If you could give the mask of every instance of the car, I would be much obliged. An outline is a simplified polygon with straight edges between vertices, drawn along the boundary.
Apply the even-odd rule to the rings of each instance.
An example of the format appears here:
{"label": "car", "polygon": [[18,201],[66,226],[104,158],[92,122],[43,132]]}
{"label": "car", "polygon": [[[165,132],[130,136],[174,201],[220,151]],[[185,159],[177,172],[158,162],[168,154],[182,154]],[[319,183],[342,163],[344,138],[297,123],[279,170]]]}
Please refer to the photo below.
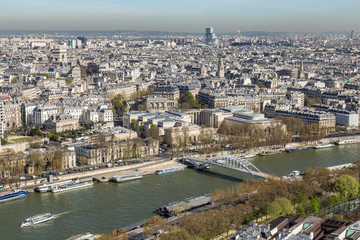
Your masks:
{"label": "car", "polygon": [[61,172],[58,172],[58,175],[63,175],[65,173]]}
{"label": "car", "polygon": [[105,179],[107,178],[103,176],[101,179]]}
{"label": "car", "polygon": [[70,174],[73,172],[70,170],[67,172]]}
{"label": "car", "polygon": [[48,181],[44,180],[41,180],[40,183],[46,183]]}
{"label": "car", "polygon": [[95,169],[99,169],[99,167],[97,166],[95,167],[93,168]]}
{"label": "car", "polygon": [[94,168],[90,167],[89,170],[94,170]]}
{"label": "car", "polygon": [[36,179],[37,177],[38,176],[34,175],[33,174],[32,179]]}
{"label": "car", "polygon": [[26,180],[26,177],[25,176],[21,176],[20,179],[21,180]]}

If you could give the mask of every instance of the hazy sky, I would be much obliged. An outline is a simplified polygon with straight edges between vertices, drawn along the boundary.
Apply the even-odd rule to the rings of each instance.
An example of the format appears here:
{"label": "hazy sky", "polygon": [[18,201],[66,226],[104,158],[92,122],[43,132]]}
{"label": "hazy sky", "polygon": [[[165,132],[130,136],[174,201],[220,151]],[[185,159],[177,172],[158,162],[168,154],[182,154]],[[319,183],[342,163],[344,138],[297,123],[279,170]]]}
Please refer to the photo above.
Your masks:
{"label": "hazy sky", "polygon": [[313,32],[332,31],[349,31],[353,28],[360,32],[360,0],[354,0],[233,0],[0,0],[1,11],[0,18],[0,30],[153,30],[179,32],[204,32],[204,28],[208,26],[214,27],[215,32],[234,32],[238,29],[242,31],[309,31]]}

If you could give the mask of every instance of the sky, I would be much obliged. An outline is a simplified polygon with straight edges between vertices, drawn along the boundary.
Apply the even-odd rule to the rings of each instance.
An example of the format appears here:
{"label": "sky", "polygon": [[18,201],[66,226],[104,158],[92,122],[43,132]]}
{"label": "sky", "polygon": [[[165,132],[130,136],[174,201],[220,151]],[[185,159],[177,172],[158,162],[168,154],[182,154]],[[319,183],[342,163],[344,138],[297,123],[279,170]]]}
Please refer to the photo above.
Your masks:
{"label": "sky", "polygon": [[354,29],[360,32],[360,0],[354,0],[240,0],[0,0],[0,30],[45,30],[49,31],[72,30],[99,30],[123,30],[158,31],[181,32],[192,32],[199,33],[204,32],[204,27],[213,27],[216,33],[228,33],[238,31],[307,32],[347,31]]}

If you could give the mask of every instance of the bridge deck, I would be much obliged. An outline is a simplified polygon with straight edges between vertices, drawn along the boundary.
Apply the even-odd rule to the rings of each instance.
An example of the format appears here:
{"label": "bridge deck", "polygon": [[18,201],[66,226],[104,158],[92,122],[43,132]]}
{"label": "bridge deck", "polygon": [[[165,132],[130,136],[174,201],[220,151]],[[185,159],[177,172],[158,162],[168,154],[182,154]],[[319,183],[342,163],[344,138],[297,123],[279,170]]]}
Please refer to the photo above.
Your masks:
{"label": "bridge deck", "polygon": [[217,161],[200,159],[196,158],[186,158],[185,160],[190,162],[201,163],[204,165],[212,165],[216,166],[233,170],[245,173],[250,174],[256,177],[267,178],[269,177],[268,174],[263,173],[259,171],[253,171],[246,169],[242,167],[239,167],[235,165],[225,164],[227,163],[222,163]]}

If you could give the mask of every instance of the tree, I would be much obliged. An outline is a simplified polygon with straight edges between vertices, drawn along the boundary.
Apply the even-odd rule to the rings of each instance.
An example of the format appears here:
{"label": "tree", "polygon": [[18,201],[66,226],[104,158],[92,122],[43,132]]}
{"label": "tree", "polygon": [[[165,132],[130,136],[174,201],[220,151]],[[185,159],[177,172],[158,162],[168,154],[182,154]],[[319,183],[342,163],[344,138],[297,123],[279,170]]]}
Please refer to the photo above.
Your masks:
{"label": "tree", "polygon": [[116,115],[121,116],[127,111],[127,105],[126,101],[122,100],[121,96],[119,95],[117,96],[111,100],[113,107],[113,111]]}
{"label": "tree", "polygon": [[152,139],[158,140],[159,136],[159,129],[155,124],[151,124],[150,126],[149,135]]}
{"label": "tree", "polygon": [[339,192],[341,196],[347,199],[357,196],[359,192],[359,182],[353,177],[347,174],[343,174],[337,178],[334,184],[334,191]]}
{"label": "tree", "polygon": [[304,101],[304,105],[307,107],[311,107],[312,104],[317,104],[322,102],[321,98],[311,98],[306,95],[305,94]]}
{"label": "tree", "polygon": [[88,162],[86,157],[85,156],[81,156],[78,161],[78,163],[80,166],[84,166],[87,165],[87,161]]}
{"label": "tree", "polygon": [[317,212],[322,208],[321,201],[316,195],[315,197],[311,199],[310,204],[312,214],[313,213]]}
{"label": "tree", "polygon": [[294,206],[290,201],[289,199],[285,198],[278,198],[268,206],[268,211],[267,209],[268,214],[274,217],[278,217],[278,216],[294,214],[296,211]]}
{"label": "tree", "polygon": [[144,225],[144,233],[147,235],[151,235],[159,230],[164,228],[166,224],[166,222],[163,218],[158,215],[156,215],[149,219]]}
{"label": "tree", "polygon": [[131,128],[133,131],[137,131],[136,130],[137,121],[135,119],[131,119]]}
{"label": "tree", "polygon": [[188,91],[184,94],[181,95],[179,99],[179,107],[182,109],[191,109],[196,108],[194,109],[199,109],[201,106],[195,98],[192,93]]}

